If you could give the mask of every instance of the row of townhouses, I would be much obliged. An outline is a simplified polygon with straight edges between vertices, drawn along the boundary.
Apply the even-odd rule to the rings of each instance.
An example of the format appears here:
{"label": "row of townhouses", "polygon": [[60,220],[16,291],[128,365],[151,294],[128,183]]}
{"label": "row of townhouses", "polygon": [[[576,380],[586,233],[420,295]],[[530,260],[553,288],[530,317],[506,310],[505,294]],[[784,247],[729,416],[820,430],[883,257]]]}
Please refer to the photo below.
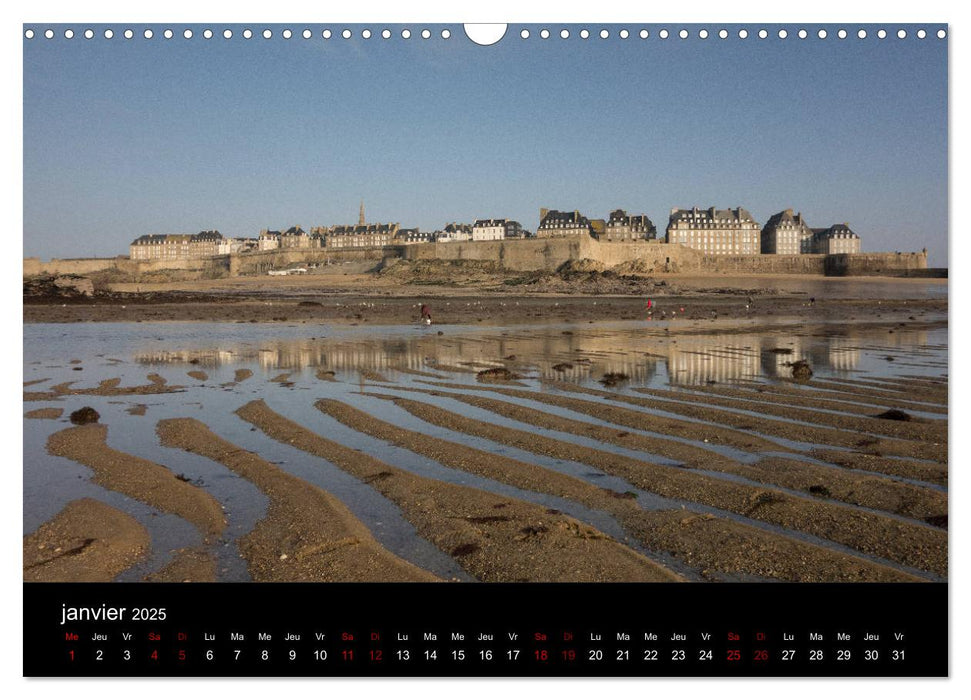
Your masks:
{"label": "row of townhouses", "polygon": [[[646,214],[631,215],[622,209],[613,210],[607,219],[589,219],[578,211],[562,211],[542,208],[535,235],[524,229],[519,222],[501,218],[479,219],[472,224],[452,222],[433,232],[423,232],[416,228],[401,228],[398,223],[365,223],[362,203],[358,225],[313,226],[308,233],[298,225],[282,231],[263,229],[257,238],[225,238],[217,231],[203,231],[197,234],[144,235],[130,245],[130,258],[136,260],[192,258],[281,249],[362,249],[436,242],[491,241],[531,238],[562,238],[574,236],[588,236],[604,242],[627,242],[643,240],[659,241],[657,228]],[[671,210],[664,242],[683,245],[709,255],[810,254],[860,253],[861,239],[845,223],[823,228],[810,228],[801,214],[788,209],[773,215],[763,227],[744,208],[724,209],[675,208]]]}
{"label": "row of townhouses", "polygon": [[[745,208],[725,209],[675,208],[671,210],[665,238],[666,243],[683,245],[709,255],[807,254],[861,253],[861,240],[846,223],[833,225],[827,228],[810,228],[800,213],[795,215],[791,208],[774,215],[762,227]],[[540,223],[535,237],[548,238],[588,235],[601,241],[616,242],[640,240],[658,240],[657,228],[646,215],[629,215],[621,208],[610,213],[609,219],[589,219],[577,211],[565,212],[545,209],[540,209]]]}

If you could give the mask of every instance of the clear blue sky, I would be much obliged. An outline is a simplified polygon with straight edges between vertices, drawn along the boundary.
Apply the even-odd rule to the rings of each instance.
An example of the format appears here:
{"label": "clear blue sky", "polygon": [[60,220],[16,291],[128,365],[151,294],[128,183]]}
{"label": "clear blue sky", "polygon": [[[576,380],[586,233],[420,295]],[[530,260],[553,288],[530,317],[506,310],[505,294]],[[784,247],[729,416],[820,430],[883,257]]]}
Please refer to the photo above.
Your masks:
{"label": "clear blue sky", "polygon": [[451,39],[392,38],[362,37],[322,39],[317,25],[312,39],[279,37],[243,39],[236,24],[233,39],[202,39],[200,26],[192,26],[195,37],[164,40],[158,24],[153,39],[121,37],[124,26],[113,25],[115,38],[84,40],[77,25],[75,38],[24,40],[24,255],[46,258],[127,254],[130,240],[147,233],[173,233],[215,228],[228,236],[257,236],[259,229],[354,223],[363,197],[369,221],[389,221],[433,231],[449,221],[491,217],[515,218],[534,231],[541,205],[605,218],[613,207],[649,215],[662,232],[671,206],[746,206],[760,222],[787,206],[801,211],[814,228],[846,221],[863,237],[864,250],[917,250],[928,247],[931,265],[947,265],[947,40],[887,37],[850,38],[779,38],[758,39],[751,24],[749,39],[658,39],[656,26],[647,40],[591,37],[540,40],[537,25],[523,41],[516,24],[495,47],[475,47],[454,24]]}

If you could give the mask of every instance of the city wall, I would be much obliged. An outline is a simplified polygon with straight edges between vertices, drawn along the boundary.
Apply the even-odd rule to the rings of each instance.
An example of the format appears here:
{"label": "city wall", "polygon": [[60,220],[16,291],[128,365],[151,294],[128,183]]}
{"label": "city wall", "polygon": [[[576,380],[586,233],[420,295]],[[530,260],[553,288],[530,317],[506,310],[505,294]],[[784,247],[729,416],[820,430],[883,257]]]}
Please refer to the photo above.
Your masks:
{"label": "city wall", "polygon": [[280,249],[267,251],[251,252],[241,255],[230,256],[229,273],[233,276],[265,274],[271,270],[280,270],[303,265],[313,264],[324,265],[373,261],[376,268],[384,259],[397,259],[403,257],[403,249],[407,246],[387,246],[382,248],[351,250],[337,250],[325,248],[299,249]]}
{"label": "city wall", "polygon": [[511,271],[555,270],[567,261],[584,258],[584,245],[588,242],[575,239],[528,239],[524,240],[432,243],[415,244],[404,247],[404,257],[408,260],[462,260],[498,262],[502,268]]}
{"label": "city wall", "polygon": [[841,276],[864,275],[917,276],[928,273],[925,253],[870,253],[851,255],[798,254],[794,255],[706,255],[684,246],[648,241],[603,243],[591,238],[435,243],[405,246],[405,258],[411,260],[468,260],[499,261],[504,269],[512,271],[554,270],[570,260],[590,259],[599,262],[607,269],[626,263],[641,273],[703,273],[796,274]]}
{"label": "city wall", "polygon": [[927,269],[926,253],[872,253],[825,255],[749,255],[727,256],[704,255],[694,249],[652,241],[601,243],[593,238],[573,238],[475,242],[429,243],[359,250],[307,249],[286,249],[204,259],[135,261],[123,257],[92,259],[53,259],[46,263],[37,258],[24,258],[24,277],[42,274],[61,275],[65,274],[88,275],[101,272],[129,278],[133,281],[146,274],[165,273],[185,279],[265,274],[269,271],[310,264],[325,265],[373,262],[376,269],[385,261],[403,258],[407,260],[492,261],[511,272],[554,271],[568,261],[588,259],[601,263],[606,270],[624,264],[621,270],[647,274],[676,273],[773,274],[798,274],[840,276],[946,276],[946,271]]}
{"label": "city wall", "polygon": [[826,256],[825,267],[825,274],[831,276],[873,276],[888,275],[921,277],[937,271],[928,270],[926,253],[896,253],[876,253],[838,254]]}
{"label": "city wall", "polygon": [[119,256],[114,258],[66,259],[53,259],[45,263],[38,258],[25,258],[23,262],[23,276],[28,277],[42,274],[53,275],[89,275],[97,273],[104,273],[136,279],[145,274],[164,272],[173,273],[186,279],[225,276],[229,273],[230,267],[229,255],[210,258],[165,260],[134,261],[126,257]]}

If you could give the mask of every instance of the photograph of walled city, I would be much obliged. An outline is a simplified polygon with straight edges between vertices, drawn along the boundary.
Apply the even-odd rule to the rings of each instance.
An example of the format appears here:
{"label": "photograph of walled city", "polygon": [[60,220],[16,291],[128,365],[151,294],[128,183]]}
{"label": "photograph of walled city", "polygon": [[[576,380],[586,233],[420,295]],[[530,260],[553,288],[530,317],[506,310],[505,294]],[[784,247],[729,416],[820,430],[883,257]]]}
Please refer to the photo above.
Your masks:
{"label": "photograph of walled city", "polygon": [[30,582],[942,582],[948,576],[948,289],[946,40],[854,32],[834,51],[835,33],[761,39],[740,29],[681,39],[638,25],[542,35],[542,27],[512,27],[494,47],[476,47],[458,29],[342,26],[275,27],[249,40],[236,25],[174,34],[96,26],[91,39],[27,37],[24,47],[23,411],[23,580]]}

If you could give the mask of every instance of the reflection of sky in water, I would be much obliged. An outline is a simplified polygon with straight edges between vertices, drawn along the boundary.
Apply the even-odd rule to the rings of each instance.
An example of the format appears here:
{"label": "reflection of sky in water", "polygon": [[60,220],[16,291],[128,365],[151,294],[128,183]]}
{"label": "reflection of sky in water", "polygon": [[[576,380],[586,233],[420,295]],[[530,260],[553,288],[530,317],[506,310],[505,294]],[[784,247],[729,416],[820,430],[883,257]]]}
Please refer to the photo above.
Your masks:
{"label": "reflection of sky in water", "polygon": [[[708,382],[767,381],[790,376],[789,361],[808,359],[816,376],[891,377],[898,375],[944,375],[947,371],[947,329],[887,332],[840,324],[824,327],[783,326],[751,333],[698,333],[699,326],[620,322],[483,329],[476,327],[309,327],[304,324],[40,324],[24,326],[24,380],[45,379],[24,391],[43,391],[66,380],[91,389],[104,379],[120,377],[122,387],[147,384],[146,375],[155,372],[183,390],[169,394],[121,396],[66,396],[58,400],[25,403],[24,411],[53,405],[66,409],[61,420],[24,420],[24,532],[29,532],[58,512],[68,500],[87,495],[124,509],[148,527],[157,553],[137,571],[153,570],[165,562],[171,549],[198,544],[198,537],[185,522],[91,484],[87,467],[47,455],[44,445],[49,434],[66,427],[69,412],[87,404],[102,413],[112,447],[159,463],[202,483],[226,508],[229,527],[223,542],[217,544],[221,574],[232,581],[247,579],[233,542],[265,514],[267,500],[250,483],[210,460],[160,446],[153,427],[160,418],[183,416],[201,419],[218,435],[335,494],[390,550],[446,577],[465,577],[452,561],[417,535],[392,502],[331,465],[253,431],[232,412],[248,401],[263,397],[274,410],[328,437],[412,471],[557,508],[615,535],[620,534],[611,518],[560,499],[524,491],[444,467],[425,458],[350,430],[312,408],[315,398],[335,397],[404,427],[528,461],[620,491],[634,490],[645,508],[668,507],[668,502],[582,465],[529,454],[425,424],[386,401],[357,395],[364,381],[369,390],[426,401],[513,428],[515,422],[443,397],[435,399],[382,386],[361,378],[360,370],[373,370],[404,387],[428,388],[432,379],[405,370],[432,372],[452,383],[477,385],[476,370],[506,362],[530,389],[543,388],[547,380],[560,379],[593,386],[605,372],[625,372],[632,380],[619,389],[635,386],[702,385]],[[537,404],[536,408],[599,424],[599,419]],[[591,441],[525,426],[529,429],[583,445]],[[252,369],[254,377],[233,385],[236,369]],[[337,382],[316,379],[318,369],[334,370]],[[748,463],[758,457],[726,448],[732,457]],[[147,407],[145,416],[131,415],[127,409],[141,404]],[[288,373],[292,386],[266,380]],[[188,371],[205,371],[207,380],[189,378]],[[597,445],[598,449],[626,454],[624,448]],[[643,453],[639,457],[662,463],[670,461]]]}

